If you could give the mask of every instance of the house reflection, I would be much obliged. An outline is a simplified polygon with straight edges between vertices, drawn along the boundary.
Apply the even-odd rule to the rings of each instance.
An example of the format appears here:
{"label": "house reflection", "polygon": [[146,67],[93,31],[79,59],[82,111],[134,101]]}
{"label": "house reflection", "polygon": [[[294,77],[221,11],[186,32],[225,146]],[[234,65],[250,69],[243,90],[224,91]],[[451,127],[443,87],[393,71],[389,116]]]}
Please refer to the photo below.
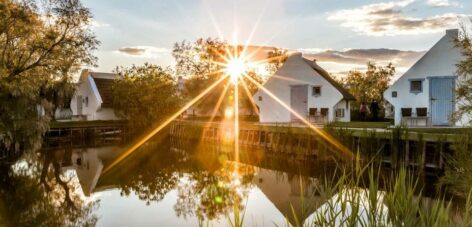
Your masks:
{"label": "house reflection", "polygon": [[[74,169],[84,195],[89,197],[94,193],[110,189],[118,189],[122,195],[136,194],[139,199],[148,203],[161,201],[168,192],[175,190],[180,199],[176,201],[174,207],[177,217],[186,217],[196,215],[203,215],[202,219],[211,220],[233,210],[234,201],[242,198],[241,192],[257,187],[266,197],[265,203],[272,203],[277,209],[292,225],[303,224],[307,218],[327,201],[316,193],[321,185],[317,178],[301,176],[290,171],[273,170],[273,166],[245,164],[241,163],[237,164],[238,171],[242,177],[241,183],[233,187],[231,173],[235,172],[235,163],[229,160],[221,161],[221,154],[211,152],[199,153],[184,152],[180,149],[160,145],[148,147],[139,151],[138,154],[127,160],[106,174],[102,171],[114,160],[118,157],[122,148],[118,146],[95,147],[66,150],[62,149],[55,152],[59,157],[62,170],[69,170]],[[221,201],[213,199],[218,197]]]}
{"label": "house reflection", "polygon": [[287,219],[292,225],[296,226],[297,224],[302,225],[306,219],[320,207],[320,206],[327,201],[316,193],[320,183],[316,178],[306,177],[298,175],[294,175],[286,172],[279,172],[267,169],[259,168],[259,169],[253,180],[253,182],[265,195],[273,204]]}
{"label": "house reflection", "polygon": [[89,196],[94,192],[102,190],[106,188],[101,188],[97,189],[95,188],[104,168],[105,165],[115,159],[119,153],[119,146],[110,146],[106,147],[86,148],[74,150],[71,156],[72,164],[76,171],[79,182],[83,191],[84,195]]}

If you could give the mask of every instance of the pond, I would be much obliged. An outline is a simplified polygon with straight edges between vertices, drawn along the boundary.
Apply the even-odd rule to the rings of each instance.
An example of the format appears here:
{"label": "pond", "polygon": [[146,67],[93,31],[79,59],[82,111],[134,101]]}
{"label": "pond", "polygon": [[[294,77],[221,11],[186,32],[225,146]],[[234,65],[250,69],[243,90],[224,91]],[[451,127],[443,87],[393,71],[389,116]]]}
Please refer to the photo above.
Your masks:
{"label": "pond", "polygon": [[[8,219],[0,222],[29,226],[34,226],[39,223],[47,223],[47,226],[77,225],[118,226],[230,226],[234,225],[253,226],[273,226],[300,225],[304,223],[310,223],[322,213],[325,206],[335,193],[328,196],[322,194],[322,189],[327,180],[337,178],[336,169],[338,164],[331,161],[313,160],[291,156],[269,155],[262,150],[241,147],[239,162],[235,162],[232,149],[224,146],[170,138],[153,139],[143,145],[131,155],[111,168],[111,164],[123,154],[129,144],[117,143],[109,143],[105,145],[77,145],[69,142],[53,147],[44,146],[41,150],[33,153],[26,153],[19,159],[11,163],[1,165],[2,198],[6,198],[0,206],[0,215]],[[386,218],[387,209],[382,210],[379,217]],[[368,209],[368,205],[362,205],[361,209]]]}
{"label": "pond", "polygon": [[[57,224],[71,218],[84,223],[96,221],[97,226],[196,226],[200,224],[214,226],[227,226],[236,221],[244,221],[244,225],[259,226],[278,224],[283,226],[288,222],[304,221],[322,202],[311,193],[318,180],[309,174],[322,173],[323,168],[319,168],[314,173],[309,167],[303,168],[303,163],[308,166],[307,161],[281,159],[280,157],[264,157],[263,151],[240,157],[250,161],[239,163],[232,161],[232,154],[221,147],[164,139],[166,140],[146,143],[131,156],[107,171],[107,167],[125,151],[126,144],[114,144],[103,146],[83,146],[75,148],[73,143],[51,148],[46,147],[34,154],[26,154],[7,169],[4,164],[2,173],[4,193],[12,193],[11,198],[17,205],[11,206],[29,216],[22,223],[29,224],[36,223],[36,218],[57,218],[48,222]],[[47,191],[48,197],[43,194],[43,190]],[[68,203],[75,208],[68,208]],[[301,207],[304,199],[305,207]]]}

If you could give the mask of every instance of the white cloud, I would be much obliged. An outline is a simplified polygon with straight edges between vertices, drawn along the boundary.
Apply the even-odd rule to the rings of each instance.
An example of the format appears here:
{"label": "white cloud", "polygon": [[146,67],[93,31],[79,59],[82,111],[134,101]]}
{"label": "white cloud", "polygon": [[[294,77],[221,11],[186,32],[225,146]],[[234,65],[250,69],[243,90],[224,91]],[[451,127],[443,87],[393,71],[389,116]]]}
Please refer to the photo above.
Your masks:
{"label": "white cloud", "polygon": [[447,13],[423,18],[408,16],[403,13],[404,9],[415,1],[413,0],[408,0],[404,1],[396,1],[371,4],[357,8],[337,11],[331,14],[328,18],[329,20],[340,21],[342,26],[349,28],[361,34],[365,34],[371,36],[388,36],[431,33],[441,32],[447,28],[456,27],[461,17],[468,17],[467,15],[451,13]]}
{"label": "white cloud", "polygon": [[170,49],[151,46],[133,46],[129,47],[122,47],[115,52],[129,56],[144,58],[156,58],[160,57],[164,55],[170,54]]}
{"label": "white cloud", "polygon": [[89,23],[89,26],[93,28],[97,28],[108,27],[111,25],[106,23],[105,23],[97,21],[98,20],[91,19]]}
{"label": "white cloud", "polygon": [[452,6],[457,7],[461,7],[463,6],[459,3],[454,1],[444,0],[427,0],[427,4],[434,7],[448,7]]}

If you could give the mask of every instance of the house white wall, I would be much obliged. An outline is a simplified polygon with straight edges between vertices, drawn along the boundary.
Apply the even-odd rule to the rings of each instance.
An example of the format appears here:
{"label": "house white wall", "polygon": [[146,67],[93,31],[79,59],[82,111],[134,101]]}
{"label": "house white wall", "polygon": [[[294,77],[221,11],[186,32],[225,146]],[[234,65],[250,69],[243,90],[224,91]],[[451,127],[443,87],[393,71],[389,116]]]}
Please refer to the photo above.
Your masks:
{"label": "house white wall", "polygon": [[[82,101],[82,115],[85,116],[86,120],[119,120],[114,113],[113,109],[109,108],[101,108],[102,101],[99,93],[92,76],[88,73],[84,73],[79,80],[79,84],[78,88],[71,101],[71,109],[73,113],[73,116],[78,116],[77,102]],[[82,100],[78,100],[80,95],[82,96]],[[86,102],[88,98],[88,103]]]}
{"label": "house white wall", "polygon": [[[430,99],[429,77],[436,77],[455,76],[456,65],[462,57],[459,49],[454,47],[454,39],[458,37],[458,30],[456,29],[446,30],[446,34],[419,60],[401,77],[384,92],[384,98],[394,106],[394,116],[395,124],[397,125],[401,124],[401,108],[412,108],[413,115],[415,115],[416,108],[428,107],[428,117],[431,114]],[[418,93],[410,93],[410,81],[413,79],[422,79],[422,92]],[[397,97],[392,97],[392,92],[397,92]],[[463,124],[457,123],[458,127]]]}
{"label": "house white wall", "polygon": [[[299,52],[291,55],[275,74],[271,76],[267,82],[263,86],[271,92],[290,107],[291,100],[290,97],[292,85],[308,85],[308,107],[305,113],[299,113],[305,117],[308,114],[309,108],[318,108],[318,113],[321,108],[329,108],[328,117],[330,121],[334,121],[334,108],[339,103],[339,107],[346,107],[342,94],[307,63]],[[262,90],[259,90],[253,97],[260,110],[260,122],[291,122],[291,113]],[[321,96],[312,96],[312,86],[321,86]],[[345,117],[338,120],[345,121],[350,121],[349,109],[345,110]]]}

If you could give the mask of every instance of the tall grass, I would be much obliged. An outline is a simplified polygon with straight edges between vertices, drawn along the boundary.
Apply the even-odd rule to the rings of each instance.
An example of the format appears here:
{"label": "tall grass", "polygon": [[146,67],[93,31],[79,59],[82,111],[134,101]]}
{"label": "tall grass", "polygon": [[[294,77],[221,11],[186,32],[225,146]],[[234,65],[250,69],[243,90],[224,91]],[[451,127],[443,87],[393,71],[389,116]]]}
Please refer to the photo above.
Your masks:
{"label": "tall grass", "polygon": [[[404,167],[382,180],[379,168],[372,165],[362,167],[356,166],[354,170],[340,169],[342,173],[338,179],[327,178],[319,186],[316,192],[326,200],[305,223],[301,222],[291,223],[297,226],[412,226],[418,227],[441,226],[472,226],[472,192],[467,198],[464,207],[452,209],[452,202],[445,199],[441,196],[431,198],[423,197],[422,189],[418,185],[418,179]],[[384,180],[388,181],[385,185],[380,184]]]}

